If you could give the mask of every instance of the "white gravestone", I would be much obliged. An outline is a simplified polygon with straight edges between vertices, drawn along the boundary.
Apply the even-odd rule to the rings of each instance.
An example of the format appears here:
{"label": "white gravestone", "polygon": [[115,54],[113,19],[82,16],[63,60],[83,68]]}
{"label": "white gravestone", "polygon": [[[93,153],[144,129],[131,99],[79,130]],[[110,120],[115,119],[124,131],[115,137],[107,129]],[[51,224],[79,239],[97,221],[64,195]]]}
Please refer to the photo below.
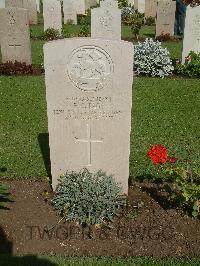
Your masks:
{"label": "white gravestone", "polygon": [[28,13],[26,9],[17,8],[13,7],[9,7],[11,8],[0,9],[0,25],[1,39],[1,43],[2,63],[9,61],[15,62],[16,61],[28,64],[31,64],[31,50],[29,30],[28,19]]}
{"label": "white gravestone", "polygon": [[139,13],[144,13],[145,11],[145,0],[135,0],[134,3],[134,7],[136,11],[137,9]]}
{"label": "white gravestone", "polygon": [[85,15],[86,11],[85,13],[86,9],[86,5],[85,0],[72,0],[74,1],[76,13],[80,15]]}
{"label": "white gravestone", "polygon": [[97,0],[85,0],[85,4],[86,10],[92,7],[95,7],[98,3],[99,5],[99,1]]}
{"label": "white gravestone", "polygon": [[163,34],[168,34],[171,36],[175,35],[174,34],[175,15],[176,7],[176,1],[168,0],[161,0],[158,2],[157,9],[156,28],[156,36],[159,36]]}
{"label": "white gravestone", "polygon": [[[116,4],[118,3],[114,1],[113,0],[107,0],[109,1],[104,1],[100,2],[100,6],[99,8],[95,8],[91,10],[91,37],[93,38],[110,39],[114,40],[112,39],[120,40],[121,38],[121,11]],[[112,3],[112,1],[113,1],[114,5],[110,5],[109,2]]]}
{"label": "white gravestone", "polygon": [[84,38],[75,38],[69,39],[59,40],[47,43],[44,47],[44,59],[47,105],[51,168],[53,190],[58,183],[58,177],[67,171],[78,171],[85,168],[93,172],[97,171],[101,169],[109,174],[113,174],[117,181],[123,184],[123,193],[128,193],[129,162],[130,144],[131,119],[133,68],[133,47],[132,43],[121,41]]}
{"label": "white gravestone", "polygon": [[23,0],[23,8],[24,8],[28,10],[29,18],[29,24],[32,25],[37,24],[37,8],[36,1],[34,0]]}
{"label": "white gravestone", "polygon": [[5,0],[5,7],[16,7],[23,8],[23,0]]}
{"label": "white gravestone", "polygon": [[64,19],[64,23],[66,23],[70,21],[74,24],[77,24],[77,15],[76,10],[75,6],[76,7],[74,3],[75,3],[74,0],[63,0],[63,5]]}
{"label": "white gravestone", "polygon": [[5,0],[0,0],[0,8],[5,8]]}
{"label": "white gravestone", "polygon": [[43,8],[44,26],[44,30],[47,30],[48,28],[52,28],[59,31],[60,34],[62,30],[62,21],[61,4],[59,0],[43,0]]}
{"label": "white gravestone", "polygon": [[154,18],[156,17],[157,5],[157,0],[145,0],[145,18],[153,17]]}
{"label": "white gravestone", "polygon": [[189,6],[187,6],[185,23],[184,34],[183,42],[182,59],[182,63],[186,62],[185,61],[185,57],[187,57],[190,51],[193,51],[197,53],[200,53],[200,6],[193,7]]}
{"label": "white gravestone", "polygon": [[134,6],[134,0],[128,0],[128,4],[132,6]]}
{"label": "white gravestone", "polygon": [[36,0],[37,12],[40,13],[40,0]]}

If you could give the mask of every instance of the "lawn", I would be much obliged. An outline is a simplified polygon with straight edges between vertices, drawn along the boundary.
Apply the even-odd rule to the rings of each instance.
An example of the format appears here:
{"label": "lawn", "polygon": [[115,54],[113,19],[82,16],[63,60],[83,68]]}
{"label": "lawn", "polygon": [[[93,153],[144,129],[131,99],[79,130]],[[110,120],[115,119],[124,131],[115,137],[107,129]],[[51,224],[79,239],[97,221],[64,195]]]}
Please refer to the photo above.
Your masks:
{"label": "lawn", "polygon": [[61,257],[38,257],[34,256],[16,257],[0,256],[0,266],[8,265],[11,266],[59,266],[68,266],[66,265],[75,266],[81,266],[85,265],[90,266],[119,266],[123,265],[128,266],[130,265],[135,266],[200,266],[200,260],[195,258],[191,259],[187,258],[183,259],[173,259],[169,258],[161,259],[142,257],[128,258],[129,259],[123,258],[117,258],[95,257],[84,257],[80,258],[76,257],[72,258],[72,257],[67,258]]}
{"label": "lawn", "polygon": [[[192,79],[181,79],[135,78],[133,88],[132,132],[131,137],[130,172],[130,176],[134,178],[143,175],[149,162],[146,155],[148,147],[155,143],[161,143],[167,146],[172,151],[176,151],[178,157],[185,159],[192,160],[193,165],[200,166],[200,120],[199,116],[200,110],[200,81]],[[0,76],[0,83],[1,103],[0,110],[1,127],[0,129],[1,169],[0,176],[12,177],[43,178],[48,175],[45,166],[42,154],[47,152],[47,143],[45,137],[47,133],[47,122],[45,93],[44,76],[31,76],[9,77]]]}

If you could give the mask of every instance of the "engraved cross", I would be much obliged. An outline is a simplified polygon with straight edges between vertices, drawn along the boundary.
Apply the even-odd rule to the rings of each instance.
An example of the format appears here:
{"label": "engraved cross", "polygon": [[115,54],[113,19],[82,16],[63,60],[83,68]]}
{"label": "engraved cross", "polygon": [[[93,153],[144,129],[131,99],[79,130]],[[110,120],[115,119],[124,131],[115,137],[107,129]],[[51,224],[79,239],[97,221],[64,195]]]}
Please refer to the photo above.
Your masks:
{"label": "engraved cross", "polygon": [[87,153],[88,161],[87,166],[91,166],[92,164],[92,143],[103,143],[103,139],[98,140],[96,139],[92,139],[92,135],[91,122],[87,124],[86,123],[87,137],[84,139],[80,139],[76,137],[75,136],[75,140],[76,144],[78,142],[86,143],[87,145]]}

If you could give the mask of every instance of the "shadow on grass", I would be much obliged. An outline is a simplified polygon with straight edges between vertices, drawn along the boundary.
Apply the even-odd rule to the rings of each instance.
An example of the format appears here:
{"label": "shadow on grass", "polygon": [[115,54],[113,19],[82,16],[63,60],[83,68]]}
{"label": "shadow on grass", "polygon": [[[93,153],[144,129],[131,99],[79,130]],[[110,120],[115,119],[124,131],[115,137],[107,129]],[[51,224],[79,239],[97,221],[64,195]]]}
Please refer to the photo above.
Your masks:
{"label": "shadow on grass", "polygon": [[44,163],[48,177],[50,178],[50,182],[52,181],[51,172],[51,166],[50,157],[49,140],[49,134],[47,133],[40,133],[38,136],[38,140],[40,148],[43,158]]}
{"label": "shadow on grass", "polygon": [[33,255],[20,257],[15,257],[3,255],[0,255],[0,266],[57,266],[59,265],[52,262],[45,258],[39,258],[36,256],[31,256]]}

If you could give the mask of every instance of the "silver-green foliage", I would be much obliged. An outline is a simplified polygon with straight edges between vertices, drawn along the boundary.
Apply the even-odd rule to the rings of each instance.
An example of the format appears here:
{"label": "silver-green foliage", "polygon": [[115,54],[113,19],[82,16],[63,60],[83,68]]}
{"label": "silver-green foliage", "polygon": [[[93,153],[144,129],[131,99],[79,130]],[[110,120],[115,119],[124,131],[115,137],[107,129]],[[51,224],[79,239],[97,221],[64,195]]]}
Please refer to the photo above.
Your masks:
{"label": "silver-green foliage", "polygon": [[91,173],[86,169],[84,169],[79,172],[68,172],[60,178],[60,183],[57,188],[55,195],[52,201],[55,208],[61,216],[66,218],[67,221],[75,221],[81,224],[85,224],[89,225],[112,221],[113,217],[117,214],[120,208],[125,204],[125,200],[120,196],[121,190],[121,186],[114,180],[113,176],[107,175],[103,172],[101,170],[95,173]]}
{"label": "silver-green foliage", "polygon": [[134,50],[134,70],[137,75],[141,75],[158,76],[162,77],[170,75],[174,69],[172,62],[169,56],[169,51],[165,48],[161,47],[161,43],[158,41],[153,41],[153,39],[148,39],[148,38],[142,43],[138,42],[138,45],[135,45]]}

